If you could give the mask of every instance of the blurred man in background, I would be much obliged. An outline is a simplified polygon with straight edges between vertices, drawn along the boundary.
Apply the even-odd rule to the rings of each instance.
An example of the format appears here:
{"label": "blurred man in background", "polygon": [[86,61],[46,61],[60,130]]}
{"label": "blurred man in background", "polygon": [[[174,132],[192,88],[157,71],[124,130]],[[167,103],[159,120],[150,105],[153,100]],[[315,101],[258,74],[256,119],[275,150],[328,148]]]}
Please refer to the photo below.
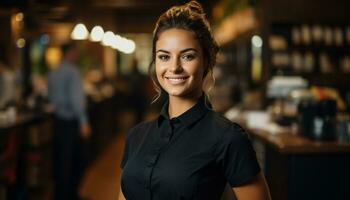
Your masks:
{"label": "blurred man in background", "polygon": [[78,191],[78,187],[86,165],[87,159],[87,142],[91,134],[91,130],[86,111],[86,98],[82,86],[82,82],[76,61],[78,57],[77,47],[73,44],[67,44],[62,46],[62,52],[63,58],[61,64],[55,69],[50,72],[48,76],[48,96],[55,109],[55,127],[53,143],[54,145],[54,170],[55,190],[54,194],[55,200],[62,200],[79,199]]}

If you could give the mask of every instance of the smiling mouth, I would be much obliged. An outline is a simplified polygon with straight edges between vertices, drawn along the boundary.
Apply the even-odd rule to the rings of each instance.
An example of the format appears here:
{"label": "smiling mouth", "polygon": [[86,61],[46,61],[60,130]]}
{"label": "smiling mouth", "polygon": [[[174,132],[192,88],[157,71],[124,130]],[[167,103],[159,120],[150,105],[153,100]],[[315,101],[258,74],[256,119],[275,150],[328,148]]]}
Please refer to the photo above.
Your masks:
{"label": "smiling mouth", "polygon": [[165,77],[168,82],[174,85],[183,83],[189,78],[187,77]]}

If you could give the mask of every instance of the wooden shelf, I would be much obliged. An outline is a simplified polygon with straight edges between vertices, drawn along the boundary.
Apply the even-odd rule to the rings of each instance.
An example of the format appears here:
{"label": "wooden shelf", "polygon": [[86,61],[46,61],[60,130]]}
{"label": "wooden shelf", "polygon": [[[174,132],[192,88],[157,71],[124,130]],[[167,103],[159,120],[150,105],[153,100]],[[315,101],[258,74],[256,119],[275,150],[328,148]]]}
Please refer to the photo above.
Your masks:
{"label": "wooden shelf", "polygon": [[349,89],[350,83],[350,73],[346,73],[334,72],[332,73],[306,73],[300,74],[300,75],[308,80],[309,80],[310,84],[318,86],[326,86],[335,87],[343,89]]}

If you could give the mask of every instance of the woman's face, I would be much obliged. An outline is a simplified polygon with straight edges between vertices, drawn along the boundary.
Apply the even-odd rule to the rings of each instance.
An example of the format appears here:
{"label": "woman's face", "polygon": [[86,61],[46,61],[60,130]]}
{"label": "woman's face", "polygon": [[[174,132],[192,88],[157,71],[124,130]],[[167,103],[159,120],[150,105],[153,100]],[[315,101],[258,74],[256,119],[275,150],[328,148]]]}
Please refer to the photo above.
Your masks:
{"label": "woman's face", "polygon": [[202,93],[202,89],[204,68],[203,53],[200,45],[193,32],[181,29],[172,28],[160,33],[158,40],[156,43],[156,53],[155,64],[157,79],[161,86],[169,95],[169,97],[192,98],[198,98]]}

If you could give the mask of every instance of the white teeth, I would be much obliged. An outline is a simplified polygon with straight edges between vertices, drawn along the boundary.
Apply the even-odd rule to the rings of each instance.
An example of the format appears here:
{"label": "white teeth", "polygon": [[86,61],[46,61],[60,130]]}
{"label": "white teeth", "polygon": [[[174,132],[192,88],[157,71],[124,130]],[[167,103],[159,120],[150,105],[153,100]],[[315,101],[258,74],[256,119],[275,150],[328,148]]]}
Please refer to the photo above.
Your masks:
{"label": "white teeth", "polygon": [[167,79],[180,80],[185,80],[187,78],[169,78]]}
{"label": "white teeth", "polygon": [[169,83],[174,85],[184,83],[187,78],[188,77],[166,77],[166,78],[169,82]]}

